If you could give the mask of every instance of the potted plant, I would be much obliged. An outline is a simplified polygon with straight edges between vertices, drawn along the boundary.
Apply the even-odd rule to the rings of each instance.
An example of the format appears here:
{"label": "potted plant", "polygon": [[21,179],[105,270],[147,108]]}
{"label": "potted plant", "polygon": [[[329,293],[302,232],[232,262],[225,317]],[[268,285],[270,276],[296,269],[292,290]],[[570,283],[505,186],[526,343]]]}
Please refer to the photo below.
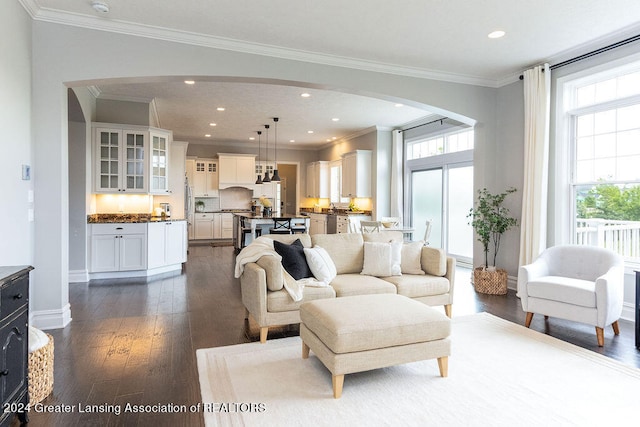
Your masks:
{"label": "potted plant", "polygon": [[[471,219],[470,224],[474,229],[483,247],[485,258],[485,266],[474,268],[474,286],[477,292],[503,295],[507,293],[507,270],[496,269],[496,260],[500,245],[502,234],[517,225],[517,219],[510,216],[508,208],[504,207],[503,203],[506,197],[517,190],[512,187],[499,194],[492,194],[484,188],[479,190],[475,208],[471,208],[467,217]],[[490,245],[493,250],[493,264],[489,265],[489,255]]]}
{"label": "potted plant", "polygon": [[200,200],[199,200],[195,202],[196,213],[197,212],[203,212],[205,207],[205,205],[204,201]]}

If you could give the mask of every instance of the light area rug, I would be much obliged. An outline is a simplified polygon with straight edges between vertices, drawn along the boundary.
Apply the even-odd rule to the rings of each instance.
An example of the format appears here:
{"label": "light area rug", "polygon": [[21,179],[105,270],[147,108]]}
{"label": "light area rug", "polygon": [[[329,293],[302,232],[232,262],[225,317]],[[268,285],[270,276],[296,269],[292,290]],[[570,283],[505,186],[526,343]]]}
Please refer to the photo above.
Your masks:
{"label": "light area rug", "polygon": [[598,354],[485,313],[452,319],[452,354],[449,359],[449,377],[440,377],[436,360],[428,360],[360,373],[345,375],[342,398],[333,399],[331,374],[312,353],[307,361],[301,358],[301,341],[299,337],[269,340],[266,344],[255,343],[196,350],[202,402],[217,405],[204,412],[205,424],[211,426],[460,426],[545,426],[636,425],[640,400],[640,371]]}

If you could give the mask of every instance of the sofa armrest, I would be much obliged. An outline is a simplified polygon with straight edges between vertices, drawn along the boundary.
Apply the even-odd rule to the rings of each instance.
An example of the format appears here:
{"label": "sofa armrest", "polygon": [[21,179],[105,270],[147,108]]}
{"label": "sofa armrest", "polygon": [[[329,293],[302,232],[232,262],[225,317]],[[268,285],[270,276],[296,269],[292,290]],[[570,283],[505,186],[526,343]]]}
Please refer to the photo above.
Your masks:
{"label": "sofa armrest", "polygon": [[249,263],[245,265],[243,274],[240,277],[242,301],[245,307],[259,325],[266,325],[267,301],[266,271],[255,263]]}
{"label": "sofa armrest", "polygon": [[533,263],[519,267],[517,281],[517,296],[520,297],[523,310],[526,312],[528,311],[528,294],[526,288],[527,283],[541,277],[549,275],[549,267],[546,261],[541,256],[533,262]]}
{"label": "sofa armrest", "polygon": [[603,275],[597,278],[595,282],[596,304],[598,315],[598,326],[603,328],[618,320],[621,314],[623,306],[624,290],[624,268],[621,264],[612,267]]}
{"label": "sofa armrest", "polygon": [[453,302],[454,289],[455,281],[456,259],[452,257],[447,257],[447,270],[445,276],[449,281],[449,287],[450,285],[449,294],[449,304],[452,304]]}

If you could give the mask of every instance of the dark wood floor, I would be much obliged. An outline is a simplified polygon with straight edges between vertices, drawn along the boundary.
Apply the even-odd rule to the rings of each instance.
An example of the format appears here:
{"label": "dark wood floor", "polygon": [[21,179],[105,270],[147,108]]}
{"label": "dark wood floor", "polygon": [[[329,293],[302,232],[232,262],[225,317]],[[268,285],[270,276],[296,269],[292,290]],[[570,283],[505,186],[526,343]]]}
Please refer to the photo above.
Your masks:
{"label": "dark wood floor", "polygon": [[[188,262],[184,273],[148,281],[134,280],[104,281],[70,285],[70,301],[73,320],[67,328],[50,331],[55,340],[55,382],[53,394],[42,402],[47,408],[62,409],[62,405],[70,405],[74,412],[45,414],[31,411],[30,426],[203,426],[202,413],[175,414],[141,413],[114,414],[107,405],[124,407],[127,403],[134,405],[189,405],[201,402],[195,355],[196,349],[235,344],[258,340],[258,329],[252,324],[246,327],[238,280],[233,278],[235,257],[232,247],[190,246]],[[597,346],[594,328],[584,325],[536,316],[530,327],[636,367],[640,367],[640,352],[634,346],[633,322],[620,321],[621,334],[615,338],[610,329],[606,331],[604,349]],[[457,273],[453,316],[458,316],[485,311],[520,324],[525,322],[518,298],[511,290],[506,297],[476,294],[469,282],[469,271],[460,268]],[[270,333],[269,339],[296,334],[298,329],[294,326]],[[78,413],[86,405],[94,405],[105,413]]]}

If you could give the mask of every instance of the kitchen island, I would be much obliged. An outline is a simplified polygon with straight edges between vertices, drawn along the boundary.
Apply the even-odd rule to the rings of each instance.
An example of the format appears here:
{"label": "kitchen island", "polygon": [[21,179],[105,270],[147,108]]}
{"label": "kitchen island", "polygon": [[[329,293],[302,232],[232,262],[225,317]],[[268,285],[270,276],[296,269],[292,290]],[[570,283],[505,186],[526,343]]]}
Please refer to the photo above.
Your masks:
{"label": "kitchen island", "polygon": [[[269,228],[274,225],[273,217],[264,217],[260,215],[257,216],[250,212],[238,212],[233,214],[233,240],[234,248],[239,251],[242,245],[242,231],[241,218],[246,219],[251,228],[251,233],[245,237],[245,244],[247,245],[251,243],[255,237],[256,228],[261,228],[263,236],[269,233]],[[304,224],[308,233],[310,224],[309,217],[300,215],[283,215],[278,218],[286,218],[291,219],[291,225]]]}

